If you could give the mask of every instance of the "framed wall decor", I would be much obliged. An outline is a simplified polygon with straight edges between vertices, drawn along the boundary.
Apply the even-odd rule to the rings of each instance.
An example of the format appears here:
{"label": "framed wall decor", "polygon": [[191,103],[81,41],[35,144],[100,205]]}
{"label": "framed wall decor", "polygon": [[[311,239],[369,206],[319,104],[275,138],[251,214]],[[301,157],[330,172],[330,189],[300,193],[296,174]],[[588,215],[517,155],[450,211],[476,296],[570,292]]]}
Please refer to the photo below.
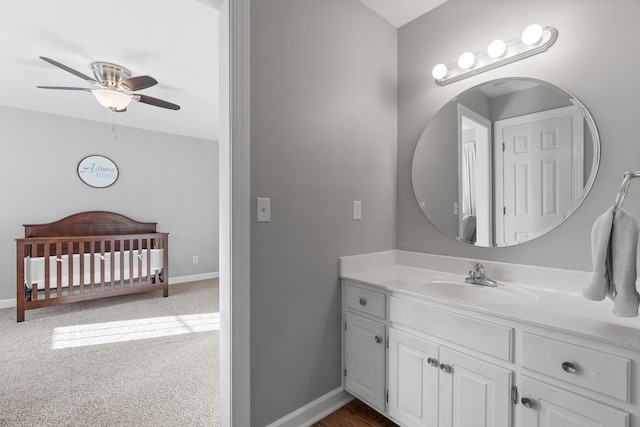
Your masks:
{"label": "framed wall decor", "polygon": [[119,174],[117,166],[114,162],[105,156],[97,155],[91,155],[84,158],[78,163],[77,172],[80,179],[86,184],[95,188],[104,188],[113,185],[117,179]]}

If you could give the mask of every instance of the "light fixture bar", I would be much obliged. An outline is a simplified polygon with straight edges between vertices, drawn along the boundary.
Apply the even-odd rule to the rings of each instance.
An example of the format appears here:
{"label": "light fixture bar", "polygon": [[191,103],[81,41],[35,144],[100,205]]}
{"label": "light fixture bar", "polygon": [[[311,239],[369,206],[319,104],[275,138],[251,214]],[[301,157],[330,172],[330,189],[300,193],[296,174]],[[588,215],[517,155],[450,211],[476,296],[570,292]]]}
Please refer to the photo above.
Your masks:
{"label": "light fixture bar", "polygon": [[[471,68],[467,69],[461,68],[457,63],[447,66],[445,75],[440,78],[434,77],[437,84],[443,86],[450,84],[481,73],[546,51],[554,44],[558,36],[558,31],[552,27],[547,27],[543,29],[541,40],[533,44],[527,44],[520,38],[515,39],[507,43],[505,53],[501,57],[493,58],[486,52],[475,55],[475,63]],[[441,72],[445,69],[443,64],[438,64],[434,69],[434,74],[437,74],[435,70],[438,66]]]}

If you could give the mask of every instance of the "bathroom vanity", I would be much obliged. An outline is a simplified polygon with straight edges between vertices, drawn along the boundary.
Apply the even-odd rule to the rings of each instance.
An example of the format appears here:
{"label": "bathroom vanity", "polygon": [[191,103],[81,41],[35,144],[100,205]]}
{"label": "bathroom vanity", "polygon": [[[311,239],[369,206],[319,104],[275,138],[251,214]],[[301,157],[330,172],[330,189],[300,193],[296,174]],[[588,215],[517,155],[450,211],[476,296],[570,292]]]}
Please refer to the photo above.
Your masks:
{"label": "bathroom vanity", "polygon": [[473,260],[399,251],[340,258],[340,274],[343,286],[343,349],[344,389],[402,426],[515,427],[556,427],[579,426],[640,427],[640,318],[617,318],[611,313],[612,301],[588,301],[579,296],[581,288],[590,273],[483,261],[488,277],[498,281],[496,288],[467,284],[464,280]]}

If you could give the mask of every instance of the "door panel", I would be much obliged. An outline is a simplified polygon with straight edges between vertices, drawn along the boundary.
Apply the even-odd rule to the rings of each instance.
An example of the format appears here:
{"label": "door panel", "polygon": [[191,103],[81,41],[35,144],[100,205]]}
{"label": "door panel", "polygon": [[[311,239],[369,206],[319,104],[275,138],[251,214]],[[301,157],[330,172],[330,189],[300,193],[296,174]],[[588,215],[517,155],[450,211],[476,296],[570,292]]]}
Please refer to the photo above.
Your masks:
{"label": "door panel", "polygon": [[408,426],[437,427],[438,413],[438,346],[425,340],[416,337],[393,328],[389,328],[389,414]]}
{"label": "door panel", "polygon": [[360,398],[384,411],[385,371],[385,328],[382,324],[351,313],[347,311],[347,327],[345,344],[346,360],[346,369],[345,388]]}
{"label": "door panel", "polygon": [[521,397],[532,400],[532,408],[527,408],[522,405],[518,405],[521,411],[522,427],[629,427],[629,414],[619,410],[581,396],[532,379],[523,375]]}
{"label": "door panel", "polygon": [[[440,427],[509,427],[511,423],[511,403],[510,396],[512,381],[512,371],[476,359],[441,346],[440,351],[440,363],[445,366],[445,371],[441,371],[440,378]],[[448,366],[451,372],[446,372]]]}
{"label": "door panel", "polygon": [[571,178],[571,136],[572,124],[570,115],[552,119],[540,120],[530,123],[505,127],[502,136],[505,145],[504,156],[504,202],[507,209],[504,216],[505,238],[507,244],[517,243],[515,235],[525,233],[538,234],[561,220],[561,216],[568,211],[571,204],[572,183]]}
{"label": "door panel", "polygon": [[500,246],[515,244],[534,238],[562,221],[574,205],[582,196],[584,189],[583,165],[584,161],[582,122],[582,117],[575,107],[563,107],[557,109],[501,120],[495,122],[495,144],[496,150],[495,191],[496,211],[504,214],[496,216],[496,243]]}

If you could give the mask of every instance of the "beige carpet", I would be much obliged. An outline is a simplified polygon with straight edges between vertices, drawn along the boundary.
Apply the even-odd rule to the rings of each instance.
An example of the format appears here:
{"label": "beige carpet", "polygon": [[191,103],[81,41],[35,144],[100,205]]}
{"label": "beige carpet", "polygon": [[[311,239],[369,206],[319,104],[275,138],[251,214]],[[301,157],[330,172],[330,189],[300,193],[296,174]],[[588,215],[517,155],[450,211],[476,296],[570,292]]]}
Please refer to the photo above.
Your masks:
{"label": "beige carpet", "polygon": [[160,292],[110,298],[27,311],[25,323],[15,323],[15,309],[0,309],[0,426],[219,426],[219,373],[218,280],[207,280],[170,286],[170,296],[164,299]]}

